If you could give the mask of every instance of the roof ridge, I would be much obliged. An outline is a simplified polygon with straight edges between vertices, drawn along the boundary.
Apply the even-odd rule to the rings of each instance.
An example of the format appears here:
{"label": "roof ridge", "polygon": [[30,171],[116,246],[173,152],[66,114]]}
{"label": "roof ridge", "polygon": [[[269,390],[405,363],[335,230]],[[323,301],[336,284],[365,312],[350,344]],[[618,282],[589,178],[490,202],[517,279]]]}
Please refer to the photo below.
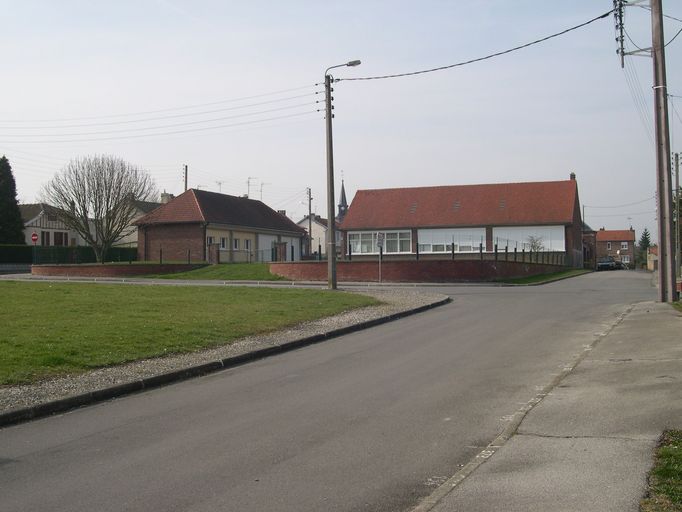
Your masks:
{"label": "roof ridge", "polygon": [[527,185],[538,184],[542,185],[551,184],[568,183],[572,182],[576,184],[576,180],[567,179],[567,180],[535,181],[504,182],[494,183],[457,184],[449,185],[416,186],[395,187],[387,188],[358,189],[357,192],[380,191],[406,190],[427,189],[445,189],[452,188],[475,187],[509,186],[510,185]]}

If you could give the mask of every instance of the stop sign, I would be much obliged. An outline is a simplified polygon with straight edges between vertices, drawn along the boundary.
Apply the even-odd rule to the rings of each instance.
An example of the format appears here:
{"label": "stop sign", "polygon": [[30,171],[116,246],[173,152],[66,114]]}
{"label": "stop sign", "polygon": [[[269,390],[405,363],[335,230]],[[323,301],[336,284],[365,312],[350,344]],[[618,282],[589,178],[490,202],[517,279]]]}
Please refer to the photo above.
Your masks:
{"label": "stop sign", "polygon": [[34,244],[37,242],[38,238],[38,236],[36,232],[33,232],[31,236],[31,239]]}

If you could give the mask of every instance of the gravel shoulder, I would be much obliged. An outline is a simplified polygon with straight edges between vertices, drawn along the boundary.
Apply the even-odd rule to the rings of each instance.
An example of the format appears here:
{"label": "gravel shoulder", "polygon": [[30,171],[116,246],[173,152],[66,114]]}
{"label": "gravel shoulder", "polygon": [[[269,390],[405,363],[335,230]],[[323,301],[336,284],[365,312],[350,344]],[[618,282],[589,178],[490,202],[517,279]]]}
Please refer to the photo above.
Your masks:
{"label": "gravel shoulder", "polygon": [[121,365],[103,368],[80,374],[63,376],[28,385],[0,386],[0,414],[38,405],[124,384],[182,369],[241,355],[265,348],[277,346],[303,338],[406,312],[443,301],[447,296],[434,293],[424,293],[402,289],[400,290],[364,290],[358,293],[374,297],[384,303],[380,305],[351,311],[338,315],[304,323],[291,328],[262,335],[243,338],[229,345],[192,353],[174,355],[137,361]]}

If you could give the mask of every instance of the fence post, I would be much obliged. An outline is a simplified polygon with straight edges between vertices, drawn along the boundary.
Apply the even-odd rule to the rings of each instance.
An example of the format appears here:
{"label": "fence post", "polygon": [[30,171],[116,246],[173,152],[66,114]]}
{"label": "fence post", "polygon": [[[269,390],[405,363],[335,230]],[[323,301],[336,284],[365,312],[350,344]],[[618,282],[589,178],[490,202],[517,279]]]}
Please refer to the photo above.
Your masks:
{"label": "fence post", "polygon": [[348,247],[348,260],[351,261],[352,261],[352,246],[349,242]]}
{"label": "fence post", "polygon": [[479,249],[480,259],[482,262],[483,258],[483,246],[482,242],[480,243],[479,244]]}
{"label": "fence post", "polygon": [[419,245],[417,242],[416,247],[416,260],[419,261]]}
{"label": "fence post", "polygon": [[455,258],[454,244],[454,240],[453,243],[451,245],[451,258],[453,262]]}
{"label": "fence post", "polygon": [[495,243],[494,248],[494,260],[497,261],[498,259],[498,245],[499,244]]}
{"label": "fence post", "polygon": [[291,250],[291,260],[292,262],[295,261],[295,249],[292,243]]}
{"label": "fence post", "polygon": [[508,247],[506,244],[505,249],[505,261],[508,261]]}
{"label": "fence post", "polygon": [[190,265],[191,263],[191,251],[192,250],[188,249],[187,254],[187,264]]}
{"label": "fence post", "polygon": [[159,248],[159,264],[162,264],[162,248]]}
{"label": "fence post", "polygon": [[514,260],[516,263],[517,259],[517,247],[515,247],[514,250]]}

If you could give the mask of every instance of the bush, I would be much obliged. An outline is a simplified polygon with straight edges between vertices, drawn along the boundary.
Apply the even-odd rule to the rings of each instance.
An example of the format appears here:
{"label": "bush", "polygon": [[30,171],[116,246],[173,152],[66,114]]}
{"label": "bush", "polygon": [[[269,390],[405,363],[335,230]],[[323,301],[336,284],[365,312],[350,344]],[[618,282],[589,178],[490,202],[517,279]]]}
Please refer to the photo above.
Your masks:
{"label": "bush", "polygon": [[[49,264],[69,264],[92,263],[96,262],[94,250],[87,246],[73,246],[67,247],[55,246],[0,245],[0,263]],[[112,247],[107,253],[104,261],[124,262],[137,260],[137,249],[126,247]]]}

